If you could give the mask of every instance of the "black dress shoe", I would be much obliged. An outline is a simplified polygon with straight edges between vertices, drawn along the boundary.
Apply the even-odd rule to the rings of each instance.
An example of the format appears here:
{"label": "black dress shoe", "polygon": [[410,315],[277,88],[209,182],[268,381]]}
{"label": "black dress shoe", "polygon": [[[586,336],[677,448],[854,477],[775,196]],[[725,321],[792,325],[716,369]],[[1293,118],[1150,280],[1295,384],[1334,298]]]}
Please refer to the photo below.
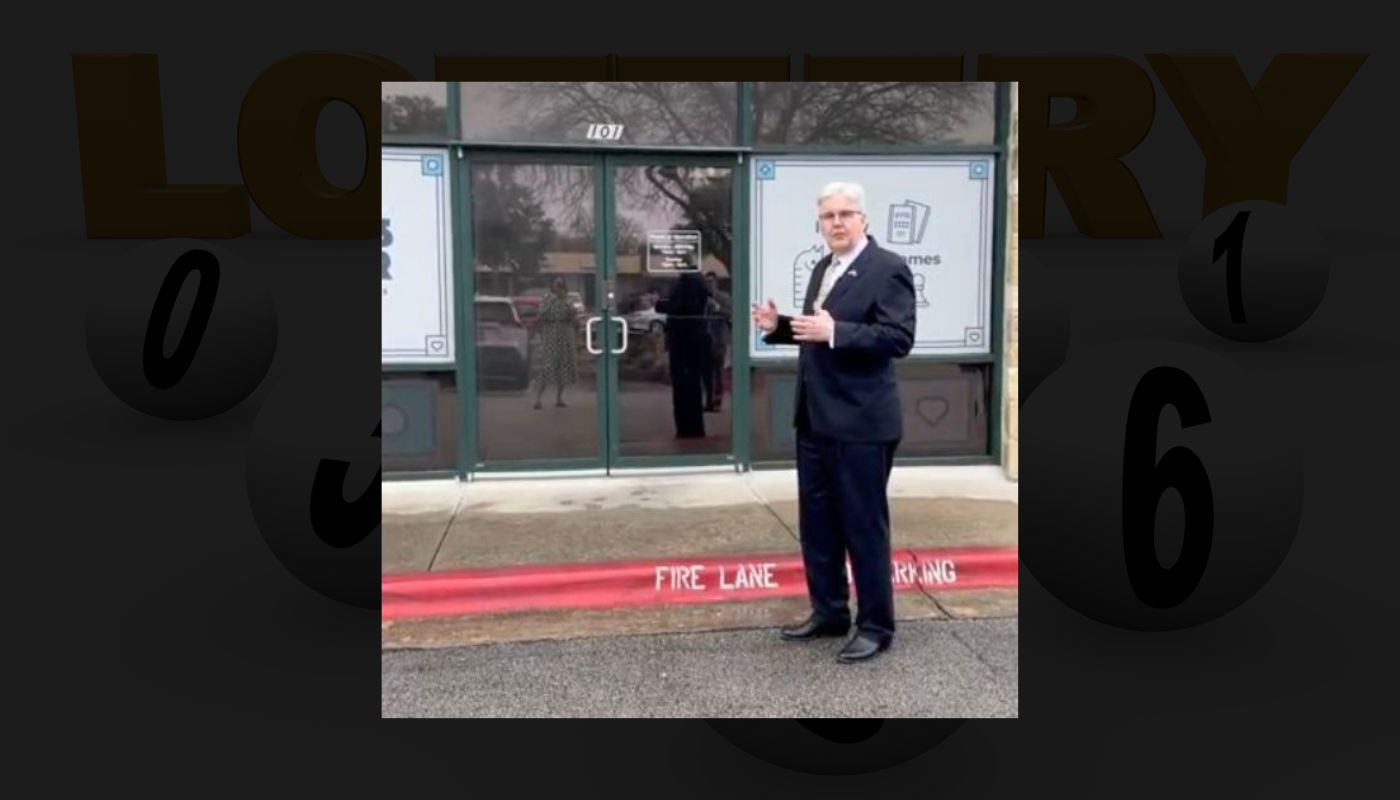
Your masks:
{"label": "black dress shoe", "polygon": [[880,637],[873,634],[862,632],[853,637],[842,649],[838,654],[838,660],[846,663],[865,660],[875,657],[879,653],[889,648],[891,641],[891,637]]}
{"label": "black dress shoe", "polygon": [[822,637],[837,637],[845,635],[849,629],[849,622],[830,622],[813,615],[804,621],[794,626],[785,627],[780,630],[782,638],[793,641],[803,641],[816,639]]}

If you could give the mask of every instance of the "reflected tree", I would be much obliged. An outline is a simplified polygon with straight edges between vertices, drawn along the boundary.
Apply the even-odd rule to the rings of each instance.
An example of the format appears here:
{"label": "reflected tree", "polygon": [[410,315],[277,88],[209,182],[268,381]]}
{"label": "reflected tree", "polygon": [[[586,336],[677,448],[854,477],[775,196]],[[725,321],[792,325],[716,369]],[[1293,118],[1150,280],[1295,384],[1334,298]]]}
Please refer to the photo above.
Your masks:
{"label": "reflected tree", "polygon": [[498,271],[508,270],[518,277],[532,278],[538,275],[547,254],[556,243],[556,230],[553,221],[537,198],[532,186],[517,182],[513,165],[478,166],[473,172],[473,204],[475,247],[478,265]]}
{"label": "reflected tree", "polygon": [[615,225],[618,253],[640,253],[645,246],[646,241],[644,224],[635,218],[624,214],[617,214]]}
{"label": "reflected tree", "polygon": [[439,137],[446,136],[448,128],[447,123],[447,109],[429,97],[416,95],[395,95],[381,99],[381,133],[398,134],[429,134]]}
{"label": "reflected tree", "polygon": [[[791,144],[915,144],[953,141],[991,143],[995,87],[989,82],[760,82],[755,85],[754,107],[755,125],[760,141]],[[493,85],[492,91],[506,136],[519,141],[578,141],[589,124],[621,122],[625,128],[620,142],[692,146],[734,144],[739,101],[736,84],[729,82],[662,83],[658,82],[537,82]]]}
{"label": "reflected tree", "polygon": [[623,188],[632,195],[630,201],[646,207],[672,207],[682,220],[672,229],[700,231],[703,251],[711,254],[727,267],[731,266],[732,240],[731,189],[732,171],[728,169],[686,168],[651,166],[643,170],[644,181],[631,182]]}
{"label": "reflected tree", "polygon": [[[914,144],[955,141],[991,141],[995,89],[991,83],[935,83],[879,82],[851,83],[757,83],[754,107],[756,129],[761,141],[791,144]],[[493,99],[507,137],[521,141],[578,141],[589,123],[624,123],[623,143],[658,143],[687,146],[733,143],[738,106],[735,83],[574,82],[538,82],[493,85]],[[705,249],[729,265],[732,252],[730,170],[652,167],[642,170],[643,180],[622,181],[623,208],[674,208],[684,221],[678,226],[701,230]],[[594,184],[586,170],[548,171],[541,187],[561,209],[579,208],[592,198]],[[645,241],[636,231],[624,232],[623,243]]]}
{"label": "reflected tree", "polygon": [[991,140],[995,86],[989,83],[861,83],[791,82],[756,84],[754,101],[755,127],[760,142],[794,144],[882,145]]}
{"label": "reflected tree", "polygon": [[538,82],[499,84],[497,97],[503,118],[514,120],[509,136],[521,140],[566,141],[582,139],[582,133],[591,123],[621,123],[625,125],[621,143],[662,143],[687,146],[733,144],[737,125],[737,85],[732,82]]}

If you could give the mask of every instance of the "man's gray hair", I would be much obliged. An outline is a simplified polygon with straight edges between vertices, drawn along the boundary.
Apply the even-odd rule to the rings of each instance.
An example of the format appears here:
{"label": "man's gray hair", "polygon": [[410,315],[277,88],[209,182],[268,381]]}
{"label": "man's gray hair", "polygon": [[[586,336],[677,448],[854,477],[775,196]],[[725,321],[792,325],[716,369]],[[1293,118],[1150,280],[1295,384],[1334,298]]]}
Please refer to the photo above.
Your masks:
{"label": "man's gray hair", "polygon": [[865,191],[858,183],[837,181],[829,183],[821,190],[817,200],[818,206],[827,199],[837,195],[843,195],[855,203],[858,210],[864,213]]}

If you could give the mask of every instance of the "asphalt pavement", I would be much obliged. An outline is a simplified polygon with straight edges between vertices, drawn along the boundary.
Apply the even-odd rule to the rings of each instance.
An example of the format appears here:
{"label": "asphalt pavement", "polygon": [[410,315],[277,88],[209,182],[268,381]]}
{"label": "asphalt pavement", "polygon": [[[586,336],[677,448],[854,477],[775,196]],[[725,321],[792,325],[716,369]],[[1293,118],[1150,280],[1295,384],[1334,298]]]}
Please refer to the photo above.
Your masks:
{"label": "asphalt pavement", "polygon": [[771,629],[615,636],[382,652],[382,717],[870,717],[1015,718],[1018,713],[1018,672],[1017,617],[900,621],[894,646],[873,661],[844,665],[834,659],[842,640],[826,639],[810,643],[785,642]]}

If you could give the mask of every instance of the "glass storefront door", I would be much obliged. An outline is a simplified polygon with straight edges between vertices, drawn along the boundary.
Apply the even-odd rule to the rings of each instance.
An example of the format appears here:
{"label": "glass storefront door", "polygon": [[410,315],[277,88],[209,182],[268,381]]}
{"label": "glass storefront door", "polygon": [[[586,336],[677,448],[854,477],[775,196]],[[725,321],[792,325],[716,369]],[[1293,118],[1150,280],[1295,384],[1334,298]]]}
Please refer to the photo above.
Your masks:
{"label": "glass storefront door", "polygon": [[475,364],[474,416],[477,469],[612,469],[732,463],[734,448],[732,376],[735,162],[722,159],[595,155],[570,156],[472,153],[467,159],[468,233],[472,263]]}

